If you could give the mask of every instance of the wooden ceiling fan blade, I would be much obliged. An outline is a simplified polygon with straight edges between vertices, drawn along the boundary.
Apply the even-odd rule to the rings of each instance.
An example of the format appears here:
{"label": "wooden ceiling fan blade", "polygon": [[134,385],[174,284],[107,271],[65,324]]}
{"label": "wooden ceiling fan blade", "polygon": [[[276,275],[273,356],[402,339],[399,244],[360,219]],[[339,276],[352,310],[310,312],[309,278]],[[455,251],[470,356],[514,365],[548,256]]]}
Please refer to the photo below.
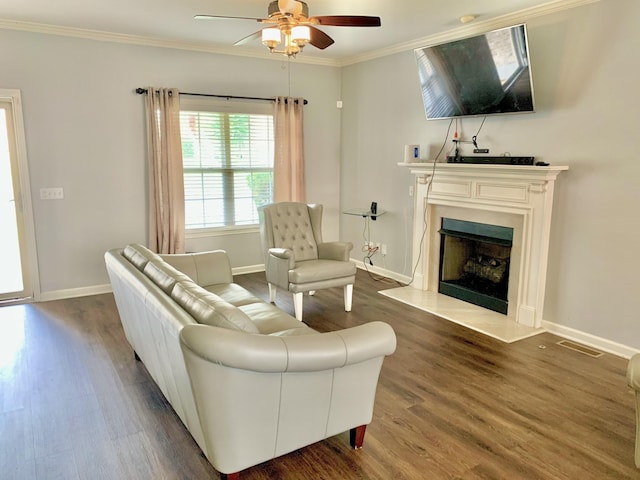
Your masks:
{"label": "wooden ceiling fan blade", "polygon": [[312,26],[309,26],[310,30],[310,39],[309,43],[315,47],[322,50],[328,47],[334,43],[334,40],[328,35],[322,31]]}
{"label": "wooden ceiling fan blade", "polygon": [[232,19],[247,20],[251,20],[259,22],[263,22],[263,19],[252,17],[246,17],[228,16],[206,15],[202,14],[194,15],[194,19],[200,20],[223,19]]}
{"label": "wooden ceiling fan blade", "polygon": [[241,39],[234,43],[234,46],[238,46],[246,44],[250,42],[258,39],[261,38],[262,33],[262,29],[258,31],[253,33]]}
{"label": "wooden ceiling fan blade", "polygon": [[330,26],[344,26],[367,27],[377,27],[381,26],[381,21],[380,17],[370,16],[359,16],[337,15],[332,16],[314,16],[308,20],[319,25]]}

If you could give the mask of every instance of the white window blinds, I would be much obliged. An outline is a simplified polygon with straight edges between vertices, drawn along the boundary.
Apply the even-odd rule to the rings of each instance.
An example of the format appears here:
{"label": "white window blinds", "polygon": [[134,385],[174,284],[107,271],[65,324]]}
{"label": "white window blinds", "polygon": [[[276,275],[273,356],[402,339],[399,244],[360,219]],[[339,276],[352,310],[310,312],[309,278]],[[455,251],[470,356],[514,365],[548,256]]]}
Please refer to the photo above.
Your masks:
{"label": "white window blinds", "polygon": [[183,107],[180,114],[184,170],[185,200],[185,222],[188,229],[254,225],[258,223],[257,207],[273,201],[273,165],[274,151],[272,115],[259,113],[236,113],[220,111],[206,111],[199,109],[188,109]]}

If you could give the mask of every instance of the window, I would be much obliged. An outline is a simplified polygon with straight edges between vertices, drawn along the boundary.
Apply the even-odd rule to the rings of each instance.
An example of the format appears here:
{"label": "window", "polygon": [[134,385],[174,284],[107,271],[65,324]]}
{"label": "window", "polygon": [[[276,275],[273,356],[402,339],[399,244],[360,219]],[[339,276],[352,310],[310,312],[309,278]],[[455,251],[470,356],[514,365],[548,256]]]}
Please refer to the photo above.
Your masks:
{"label": "window", "polygon": [[274,156],[273,119],[271,105],[241,105],[213,102],[204,104],[182,101],[180,114],[185,192],[185,223],[187,229],[218,228],[256,225],[258,221],[257,207],[273,201],[273,162]]}

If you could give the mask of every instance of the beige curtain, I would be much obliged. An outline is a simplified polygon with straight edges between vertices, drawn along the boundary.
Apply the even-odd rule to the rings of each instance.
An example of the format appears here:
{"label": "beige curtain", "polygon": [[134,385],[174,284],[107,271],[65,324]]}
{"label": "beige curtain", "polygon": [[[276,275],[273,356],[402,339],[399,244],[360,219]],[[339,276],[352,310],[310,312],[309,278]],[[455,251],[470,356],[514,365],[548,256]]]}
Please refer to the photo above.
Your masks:
{"label": "beige curtain", "polygon": [[274,119],[275,152],[274,167],[274,202],[289,201],[306,202],[305,176],[304,169],[303,112],[304,98],[277,97],[275,102]]}
{"label": "beige curtain", "polygon": [[149,87],[146,97],[149,191],[149,248],[158,253],[185,253],[185,221],[184,188],[182,154],[179,115],[179,91],[174,88],[157,88]]}

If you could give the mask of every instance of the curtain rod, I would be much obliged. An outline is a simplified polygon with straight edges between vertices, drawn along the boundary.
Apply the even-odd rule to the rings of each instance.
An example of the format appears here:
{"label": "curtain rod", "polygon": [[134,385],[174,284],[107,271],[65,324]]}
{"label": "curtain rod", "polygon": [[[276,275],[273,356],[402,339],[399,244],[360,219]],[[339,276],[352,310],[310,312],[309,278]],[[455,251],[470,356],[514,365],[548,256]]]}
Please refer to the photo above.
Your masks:
{"label": "curtain rod", "polygon": [[[270,101],[274,102],[276,98],[260,97],[237,96],[229,95],[222,95],[210,94],[196,93],[180,92],[180,95],[211,97],[229,99],[257,100],[262,101]],[[148,94],[148,89],[139,87],[135,89],[135,93],[140,94]],[[303,98],[303,104],[305,105],[309,104],[307,100]]]}

